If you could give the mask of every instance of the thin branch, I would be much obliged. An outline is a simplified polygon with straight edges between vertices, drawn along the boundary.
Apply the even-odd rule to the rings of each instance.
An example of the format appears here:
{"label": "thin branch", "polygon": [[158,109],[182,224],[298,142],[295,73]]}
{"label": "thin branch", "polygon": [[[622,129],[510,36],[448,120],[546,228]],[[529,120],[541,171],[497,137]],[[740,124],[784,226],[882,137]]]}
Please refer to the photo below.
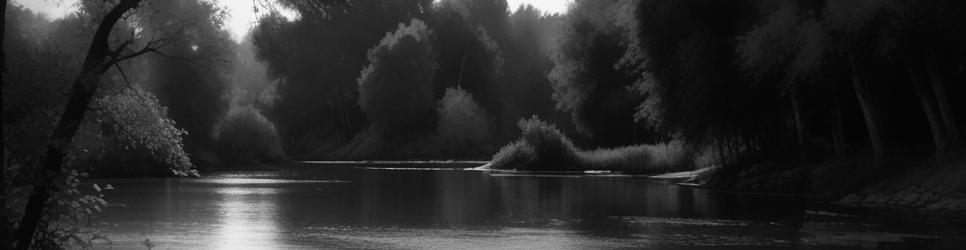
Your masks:
{"label": "thin branch", "polygon": [[112,65],[117,69],[124,80],[127,86],[132,90],[134,90],[134,88],[128,79],[127,75],[126,74],[122,68],[120,67],[119,63],[116,63]]}
{"label": "thin branch", "polygon": [[[158,29],[152,29],[149,41],[139,50],[126,54],[121,54],[127,47],[133,43],[132,39],[127,40],[119,46],[116,50],[112,51],[111,59],[107,64],[114,65],[123,61],[149,53],[153,53],[165,58],[187,61],[198,61],[198,60],[228,63],[231,61],[218,57],[209,57],[202,55],[189,57],[177,56],[168,54],[162,51],[162,48],[166,47],[180,41],[187,28],[198,24],[204,18],[200,17],[195,17],[177,21],[180,23],[177,30],[170,32]],[[162,33],[163,37],[158,38],[159,31]]]}

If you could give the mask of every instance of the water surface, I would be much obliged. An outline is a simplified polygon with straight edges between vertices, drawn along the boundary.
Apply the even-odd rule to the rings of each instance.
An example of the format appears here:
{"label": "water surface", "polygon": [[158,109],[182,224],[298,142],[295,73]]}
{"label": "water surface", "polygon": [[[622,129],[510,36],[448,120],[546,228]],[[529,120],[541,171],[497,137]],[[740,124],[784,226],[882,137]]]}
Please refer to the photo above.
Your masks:
{"label": "water surface", "polygon": [[199,178],[108,179],[94,182],[114,186],[104,197],[112,204],[99,219],[100,228],[113,243],[98,243],[97,248],[144,249],[142,242],[147,239],[158,249],[298,249],[343,248],[461,249],[470,248],[522,249],[650,248],[655,249],[844,249],[861,248],[958,249],[963,246],[966,226],[953,222],[925,222],[859,217],[830,217],[814,213],[808,198],[721,192],[684,187],[642,177],[605,175],[500,174],[466,170],[434,162],[402,166],[382,164],[346,164],[295,164],[265,171],[242,171],[215,173]]}

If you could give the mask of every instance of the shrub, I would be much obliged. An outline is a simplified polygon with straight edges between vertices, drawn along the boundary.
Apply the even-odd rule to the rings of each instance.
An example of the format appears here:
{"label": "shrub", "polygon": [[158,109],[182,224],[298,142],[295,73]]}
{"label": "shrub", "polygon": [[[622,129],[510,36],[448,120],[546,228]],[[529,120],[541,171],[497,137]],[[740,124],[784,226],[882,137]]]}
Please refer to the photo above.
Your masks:
{"label": "shrub", "polygon": [[184,130],[177,128],[175,122],[167,116],[167,111],[152,94],[137,88],[122,88],[96,99],[91,105],[92,112],[85,119],[73,141],[72,147],[68,154],[69,165],[76,166],[93,166],[96,173],[104,173],[131,172],[130,169],[116,169],[133,167],[125,164],[111,164],[105,160],[115,159],[119,156],[135,155],[144,156],[141,163],[164,166],[152,170],[169,169],[171,174],[180,176],[197,175],[195,168],[184,149],[182,138],[188,133]]}
{"label": "shrub", "polygon": [[553,125],[545,122],[533,115],[530,119],[522,119],[517,123],[521,130],[521,138],[514,142],[502,148],[494,157],[492,167],[500,169],[509,169],[558,170],[573,169],[576,165],[576,148],[570,140]]}
{"label": "shrub", "polygon": [[536,155],[532,146],[522,140],[517,140],[501,148],[493,157],[490,166],[494,169],[513,169],[522,168],[531,163],[535,160]]}
{"label": "shrub", "polygon": [[277,132],[276,126],[270,121],[259,110],[248,106],[232,109],[222,122],[218,126],[216,132],[216,139],[223,157],[221,158],[231,161],[267,161],[272,162],[282,160],[285,156],[281,146],[281,142]]}
{"label": "shrub", "polygon": [[452,156],[469,156],[474,155],[478,152],[491,150],[489,145],[494,135],[494,121],[478,103],[474,100],[472,95],[459,87],[457,88],[448,88],[437,106],[438,118],[436,136],[429,147],[433,154]]}
{"label": "shrub", "polygon": [[683,142],[679,141],[652,145],[638,145],[615,148],[598,149],[585,151],[578,148],[561,132],[554,126],[538,119],[534,116],[528,119],[522,119],[518,124],[522,131],[520,139],[502,148],[494,155],[489,167],[493,169],[549,170],[605,170],[652,174],[666,172],[688,170],[693,168],[692,155]]}

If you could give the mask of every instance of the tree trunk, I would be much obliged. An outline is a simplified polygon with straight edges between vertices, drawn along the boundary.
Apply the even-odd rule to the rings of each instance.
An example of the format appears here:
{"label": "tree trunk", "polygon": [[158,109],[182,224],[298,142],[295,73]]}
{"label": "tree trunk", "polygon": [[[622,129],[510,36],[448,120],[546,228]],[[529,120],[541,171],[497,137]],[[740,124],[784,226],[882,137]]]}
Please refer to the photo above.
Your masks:
{"label": "tree trunk", "polygon": [[917,69],[912,62],[907,63],[907,68],[914,88],[927,119],[932,135],[935,148],[936,154],[940,156],[944,154],[947,150],[947,140],[944,134],[944,130],[941,124],[941,118],[938,113],[935,103],[935,100],[926,84],[928,84],[924,79],[925,77],[921,70]]}
{"label": "tree trunk", "polygon": [[832,130],[833,144],[835,152],[837,158],[842,159],[846,158],[846,144],[844,136],[844,127],[842,115],[842,111],[840,99],[838,95],[838,91],[837,90],[834,96],[831,118],[833,127]]}
{"label": "tree trunk", "polygon": [[797,88],[792,87],[791,94],[791,101],[795,125],[797,139],[798,157],[800,161],[806,161],[806,138],[802,111],[801,110],[801,106],[799,94]]}
{"label": "tree trunk", "polygon": [[853,66],[851,76],[854,90],[863,113],[871,144],[873,151],[874,160],[877,165],[883,162],[885,155],[885,146],[880,129],[881,129],[881,125],[873,99],[872,93],[862,80],[857,71]]}
{"label": "tree trunk", "polygon": [[109,37],[113,27],[125,12],[136,7],[140,0],[122,0],[104,18],[99,25],[82,66],[81,72],[74,82],[67,105],[56,127],[47,147],[45,169],[39,184],[35,185],[29,197],[16,234],[16,249],[27,249],[32,243],[33,238],[51,193],[58,192],[52,182],[62,172],[64,160],[69,146],[94,95],[101,77],[110,67],[107,58],[112,53],[109,48]]}
{"label": "tree trunk", "polygon": [[720,165],[723,166],[727,165],[727,162],[725,158],[724,147],[724,143],[723,143],[720,138],[717,143],[717,147],[719,162]]}
{"label": "tree trunk", "polygon": [[[0,161],[3,165],[0,168],[0,235],[0,249],[7,249],[11,247],[9,224],[8,214],[6,208],[7,201],[6,192],[6,181],[7,159],[8,159],[5,141],[0,141],[0,143],[3,147],[2,157],[0,155]],[[3,75],[6,74],[6,55],[3,49],[5,34],[6,8],[8,1],[4,0],[2,6],[0,6],[0,15],[4,15],[0,22],[0,87],[6,87],[7,82],[3,79]],[[0,140],[4,140],[1,136]]]}
{"label": "tree trunk", "polygon": [[938,106],[948,137],[953,143],[957,142],[961,139],[958,124],[957,126],[956,118],[953,114],[944,88],[945,80],[942,75],[937,64],[934,59],[928,59],[926,67],[932,83],[932,89],[935,95]]}

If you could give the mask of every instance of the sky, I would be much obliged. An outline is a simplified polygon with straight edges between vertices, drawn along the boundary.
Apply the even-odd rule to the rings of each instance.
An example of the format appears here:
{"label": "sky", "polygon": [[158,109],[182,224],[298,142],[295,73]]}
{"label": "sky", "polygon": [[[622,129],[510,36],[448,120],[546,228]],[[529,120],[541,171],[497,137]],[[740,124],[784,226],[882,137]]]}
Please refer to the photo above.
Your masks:
{"label": "sky", "polygon": [[[257,14],[252,11],[254,2],[253,0],[209,0],[217,2],[220,5],[226,7],[230,15],[226,21],[226,28],[231,32],[232,36],[235,41],[240,41],[252,26],[256,25],[258,15],[265,12]],[[36,12],[40,12],[52,19],[56,19],[64,16],[76,10],[76,4],[77,0],[12,0],[12,3],[23,6]],[[510,10],[516,10],[519,5],[524,4],[529,4],[549,14],[560,13],[566,12],[567,4],[572,0],[507,0]],[[284,16],[292,18],[296,17],[294,13],[290,13]]]}

